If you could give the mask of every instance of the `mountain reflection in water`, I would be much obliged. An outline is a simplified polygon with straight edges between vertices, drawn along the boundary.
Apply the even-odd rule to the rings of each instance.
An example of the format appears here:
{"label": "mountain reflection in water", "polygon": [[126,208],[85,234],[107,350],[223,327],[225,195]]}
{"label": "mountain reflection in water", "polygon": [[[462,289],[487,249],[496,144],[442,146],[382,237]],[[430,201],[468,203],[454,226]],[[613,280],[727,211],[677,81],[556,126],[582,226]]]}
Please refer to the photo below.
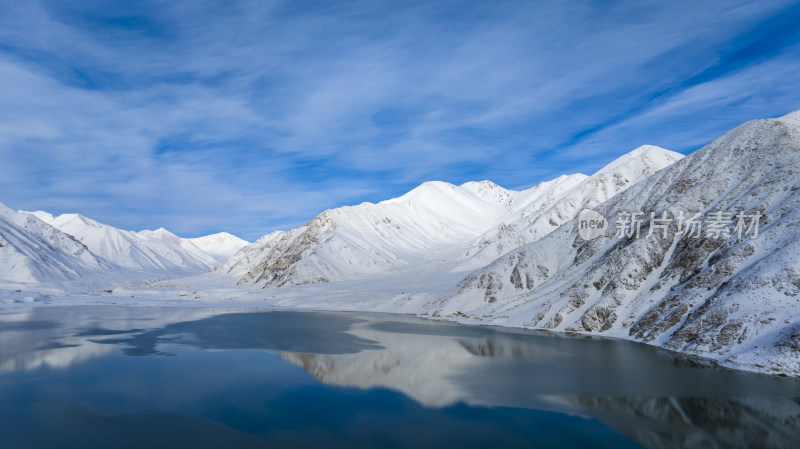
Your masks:
{"label": "mountain reflection in water", "polygon": [[[183,444],[177,435],[193,435],[191,443],[200,447],[217,447],[231,441],[242,447],[269,444],[311,446],[324,442],[336,445],[407,445],[478,444],[478,432],[493,436],[495,444],[519,447],[547,443],[602,447],[637,446],[615,436],[617,431],[645,447],[800,447],[800,381],[733,371],[632,342],[507,329],[466,326],[392,315],[176,308],[87,307],[83,306],[1,310],[0,324],[0,436],[17,445],[51,445],[45,436],[31,434],[28,427],[51,428],[63,448],[73,441],[96,441],[96,448],[120,438],[143,446]],[[303,406],[304,401],[313,404],[331,403],[334,410]],[[507,427],[522,419],[531,422],[508,433]],[[314,431],[291,432],[302,424]],[[392,420],[378,419],[391,412]]]}

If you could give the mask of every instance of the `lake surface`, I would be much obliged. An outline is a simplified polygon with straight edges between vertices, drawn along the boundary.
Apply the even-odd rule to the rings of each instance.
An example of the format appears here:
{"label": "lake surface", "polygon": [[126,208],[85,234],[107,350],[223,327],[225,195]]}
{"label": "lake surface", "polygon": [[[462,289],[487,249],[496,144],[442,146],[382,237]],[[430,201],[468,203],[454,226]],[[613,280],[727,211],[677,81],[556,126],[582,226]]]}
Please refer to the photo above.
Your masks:
{"label": "lake surface", "polygon": [[0,310],[0,448],[219,447],[234,448],[265,447],[437,447],[470,448],[531,447],[582,448],[759,447],[800,448],[800,382],[721,369],[640,344],[606,339],[564,336],[520,330],[465,326],[391,315],[208,309],[89,306]]}

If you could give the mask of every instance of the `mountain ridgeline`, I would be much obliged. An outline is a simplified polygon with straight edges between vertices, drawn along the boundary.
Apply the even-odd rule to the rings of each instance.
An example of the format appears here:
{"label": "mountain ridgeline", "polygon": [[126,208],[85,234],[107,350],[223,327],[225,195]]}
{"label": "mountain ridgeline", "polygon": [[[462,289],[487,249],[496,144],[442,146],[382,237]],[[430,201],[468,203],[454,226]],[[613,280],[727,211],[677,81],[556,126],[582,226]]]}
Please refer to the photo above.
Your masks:
{"label": "mountain ridgeline", "polygon": [[183,239],[162,228],[154,231],[147,230],[137,232],[118,229],[77,214],[64,214],[57,216],[41,211],[33,212],[15,211],[0,203],[0,281],[25,284],[55,284],[111,281],[116,280],[142,280],[198,274],[219,264],[247,243],[235,236],[224,233],[193,239]]}
{"label": "mountain ridgeline", "polygon": [[595,206],[680,159],[682,155],[652,146],[645,146],[619,158],[590,177],[580,174],[563,176],[522,191],[508,190],[488,181],[470,182],[458,186],[443,182],[427,182],[401,197],[374,204],[368,203],[326,211],[297,229],[272,233],[247,246],[229,260],[221,269],[236,276],[240,283],[268,287],[328,282],[388,273],[446,267],[452,271],[464,271],[484,266],[505,252],[538,239],[575,217],[583,208]]}

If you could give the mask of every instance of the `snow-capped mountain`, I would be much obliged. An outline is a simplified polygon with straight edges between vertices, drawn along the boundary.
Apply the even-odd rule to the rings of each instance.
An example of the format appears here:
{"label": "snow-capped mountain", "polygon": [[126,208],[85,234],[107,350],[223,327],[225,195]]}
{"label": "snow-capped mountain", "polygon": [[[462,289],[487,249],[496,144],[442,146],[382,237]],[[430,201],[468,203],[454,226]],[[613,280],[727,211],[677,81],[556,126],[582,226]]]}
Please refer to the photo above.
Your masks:
{"label": "snow-capped mountain", "polygon": [[[712,357],[730,366],[800,375],[800,164],[800,110],[777,119],[756,120],[741,125],[701,149],[594,208],[612,224],[604,235],[587,241],[579,237],[574,219],[537,241],[517,249],[467,276],[461,283],[427,308],[432,315],[555,330],[599,333],[644,341],[679,351]],[[642,212],[639,238],[635,233],[637,219],[625,214]],[[615,236],[614,222],[625,218],[622,236]],[[701,232],[684,220],[697,215]]]}
{"label": "snow-capped mountain", "polygon": [[198,248],[215,258],[217,264],[221,265],[242,248],[250,243],[249,242],[227,232],[221,232],[197,238],[184,239],[190,242]]}
{"label": "snow-capped mountain", "polygon": [[462,271],[486,264],[504,252],[540,237],[572,218],[587,204],[594,205],[678,160],[681,155],[655,147],[642,147],[619,159],[591,177],[580,174],[563,176],[522,191],[507,190],[489,181],[469,182],[458,186],[443,182],[427,182],[401,197],[374,204],[369,203],[329,210],[295,230],[274,232],[245,247],[227,261],[222,269],[239,277],[239,284],[251,283],[267,287],[325,282],[410,270],[426,270],[443,266]]}
{"label": "snow-capped mountain", "polygon": [[543,183],[525,192],[528,199],[522,203],[526,206],[515,211],[501,223],[471,242],[459,258],[465,261],[458,265],[458,269],[466,270],[482,267],[493,261],[506,252],[537,240],[548,234],[566,222],[576,217],[581,210],[594,207],[634,184],[681,159],[683,155],[654,146],[644,145],[615,160],[601,169],[590,177],[579,175],[563,176],[547,183]]}
{"label": "snow-capped mountain", "polygon": [[17,283],[56,282],[79,278],[91,272],[112,269],[113,265],[95,255],[82,243],[66,233],[44,222],[33,215],[19,213],[0,203],[0,281]]}
{"label": "snow-capped mountain", "polygon": [[94,254],[123,269],[156,274],[183,275],[201,272],[215,266],[215,259],[192,244],[163,229],[137,232],[122,230],[96,221],[78,214],[64,214],[55,216],[39,211],[29,214],[44,220],[52,226],[70,235],[83,244]]}
{"label": "snow-capped mountain", "polygon": [[184,250],[199,260],[205,265],[212,267],[217,264],[216,258],[212,256],[197,246],[189,239],[182,238],[174,234],[166,229],[162,227],[155,230],[145,230],[134,233],[138,236],[145,239],[156,239],[178,247]]}
{"label": "snow-capped mountain", "polygon": [[122,230],[96,221],[78,214],[64,214],[57,216],[41,211],[32,212],[16,211],[0,204],[0,281],[33,284],[51,284],[71,280],[97,281],[104,280],[130,280],[153,276],[180,276],[196,274],[218,265],[222,262],[223,253],[240,244],[235,236],[212,236],[208,239],[200,237],[199,242],[210,242],[214,253],[208,253],[194,244],[192,240],[181,238],[162,228],[154,231],[147,230],[138,232]]}
{"label": "snow-capped mountain", "polygon": [[457,186],[442,182],[427,182],[401,197],[375,204],[369,203],[325,211],[305,225],[290,231],[280,231],[272,233],[243,248],[222,267],[225,271],[240,276],[242,283],[249,282],[267,286],[324,282],[349,278],[365,274],[384,273],[414,264],[431,264],[437,259],[452,259],[463,245],[487,229],[503,215],[510,193],[498,186],[483,182],[485,189],[477,189],[471,185]]}

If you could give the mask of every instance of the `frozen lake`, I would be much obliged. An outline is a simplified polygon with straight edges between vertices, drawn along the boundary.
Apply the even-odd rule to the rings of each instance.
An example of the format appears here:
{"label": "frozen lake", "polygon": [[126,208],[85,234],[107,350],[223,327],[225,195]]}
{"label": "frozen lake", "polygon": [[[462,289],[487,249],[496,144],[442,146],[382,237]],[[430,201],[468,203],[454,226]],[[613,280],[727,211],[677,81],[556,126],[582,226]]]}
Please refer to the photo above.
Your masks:
{"label": "frozen lake", "polygon": [[655,447],[800,447],[800,381],[725,370],[642,344],[616,340],[552,335],[548,333],[434,322],[398,315],[209,309],[93,306],[0,309],[0,447],[194,447],[479,447]]}

